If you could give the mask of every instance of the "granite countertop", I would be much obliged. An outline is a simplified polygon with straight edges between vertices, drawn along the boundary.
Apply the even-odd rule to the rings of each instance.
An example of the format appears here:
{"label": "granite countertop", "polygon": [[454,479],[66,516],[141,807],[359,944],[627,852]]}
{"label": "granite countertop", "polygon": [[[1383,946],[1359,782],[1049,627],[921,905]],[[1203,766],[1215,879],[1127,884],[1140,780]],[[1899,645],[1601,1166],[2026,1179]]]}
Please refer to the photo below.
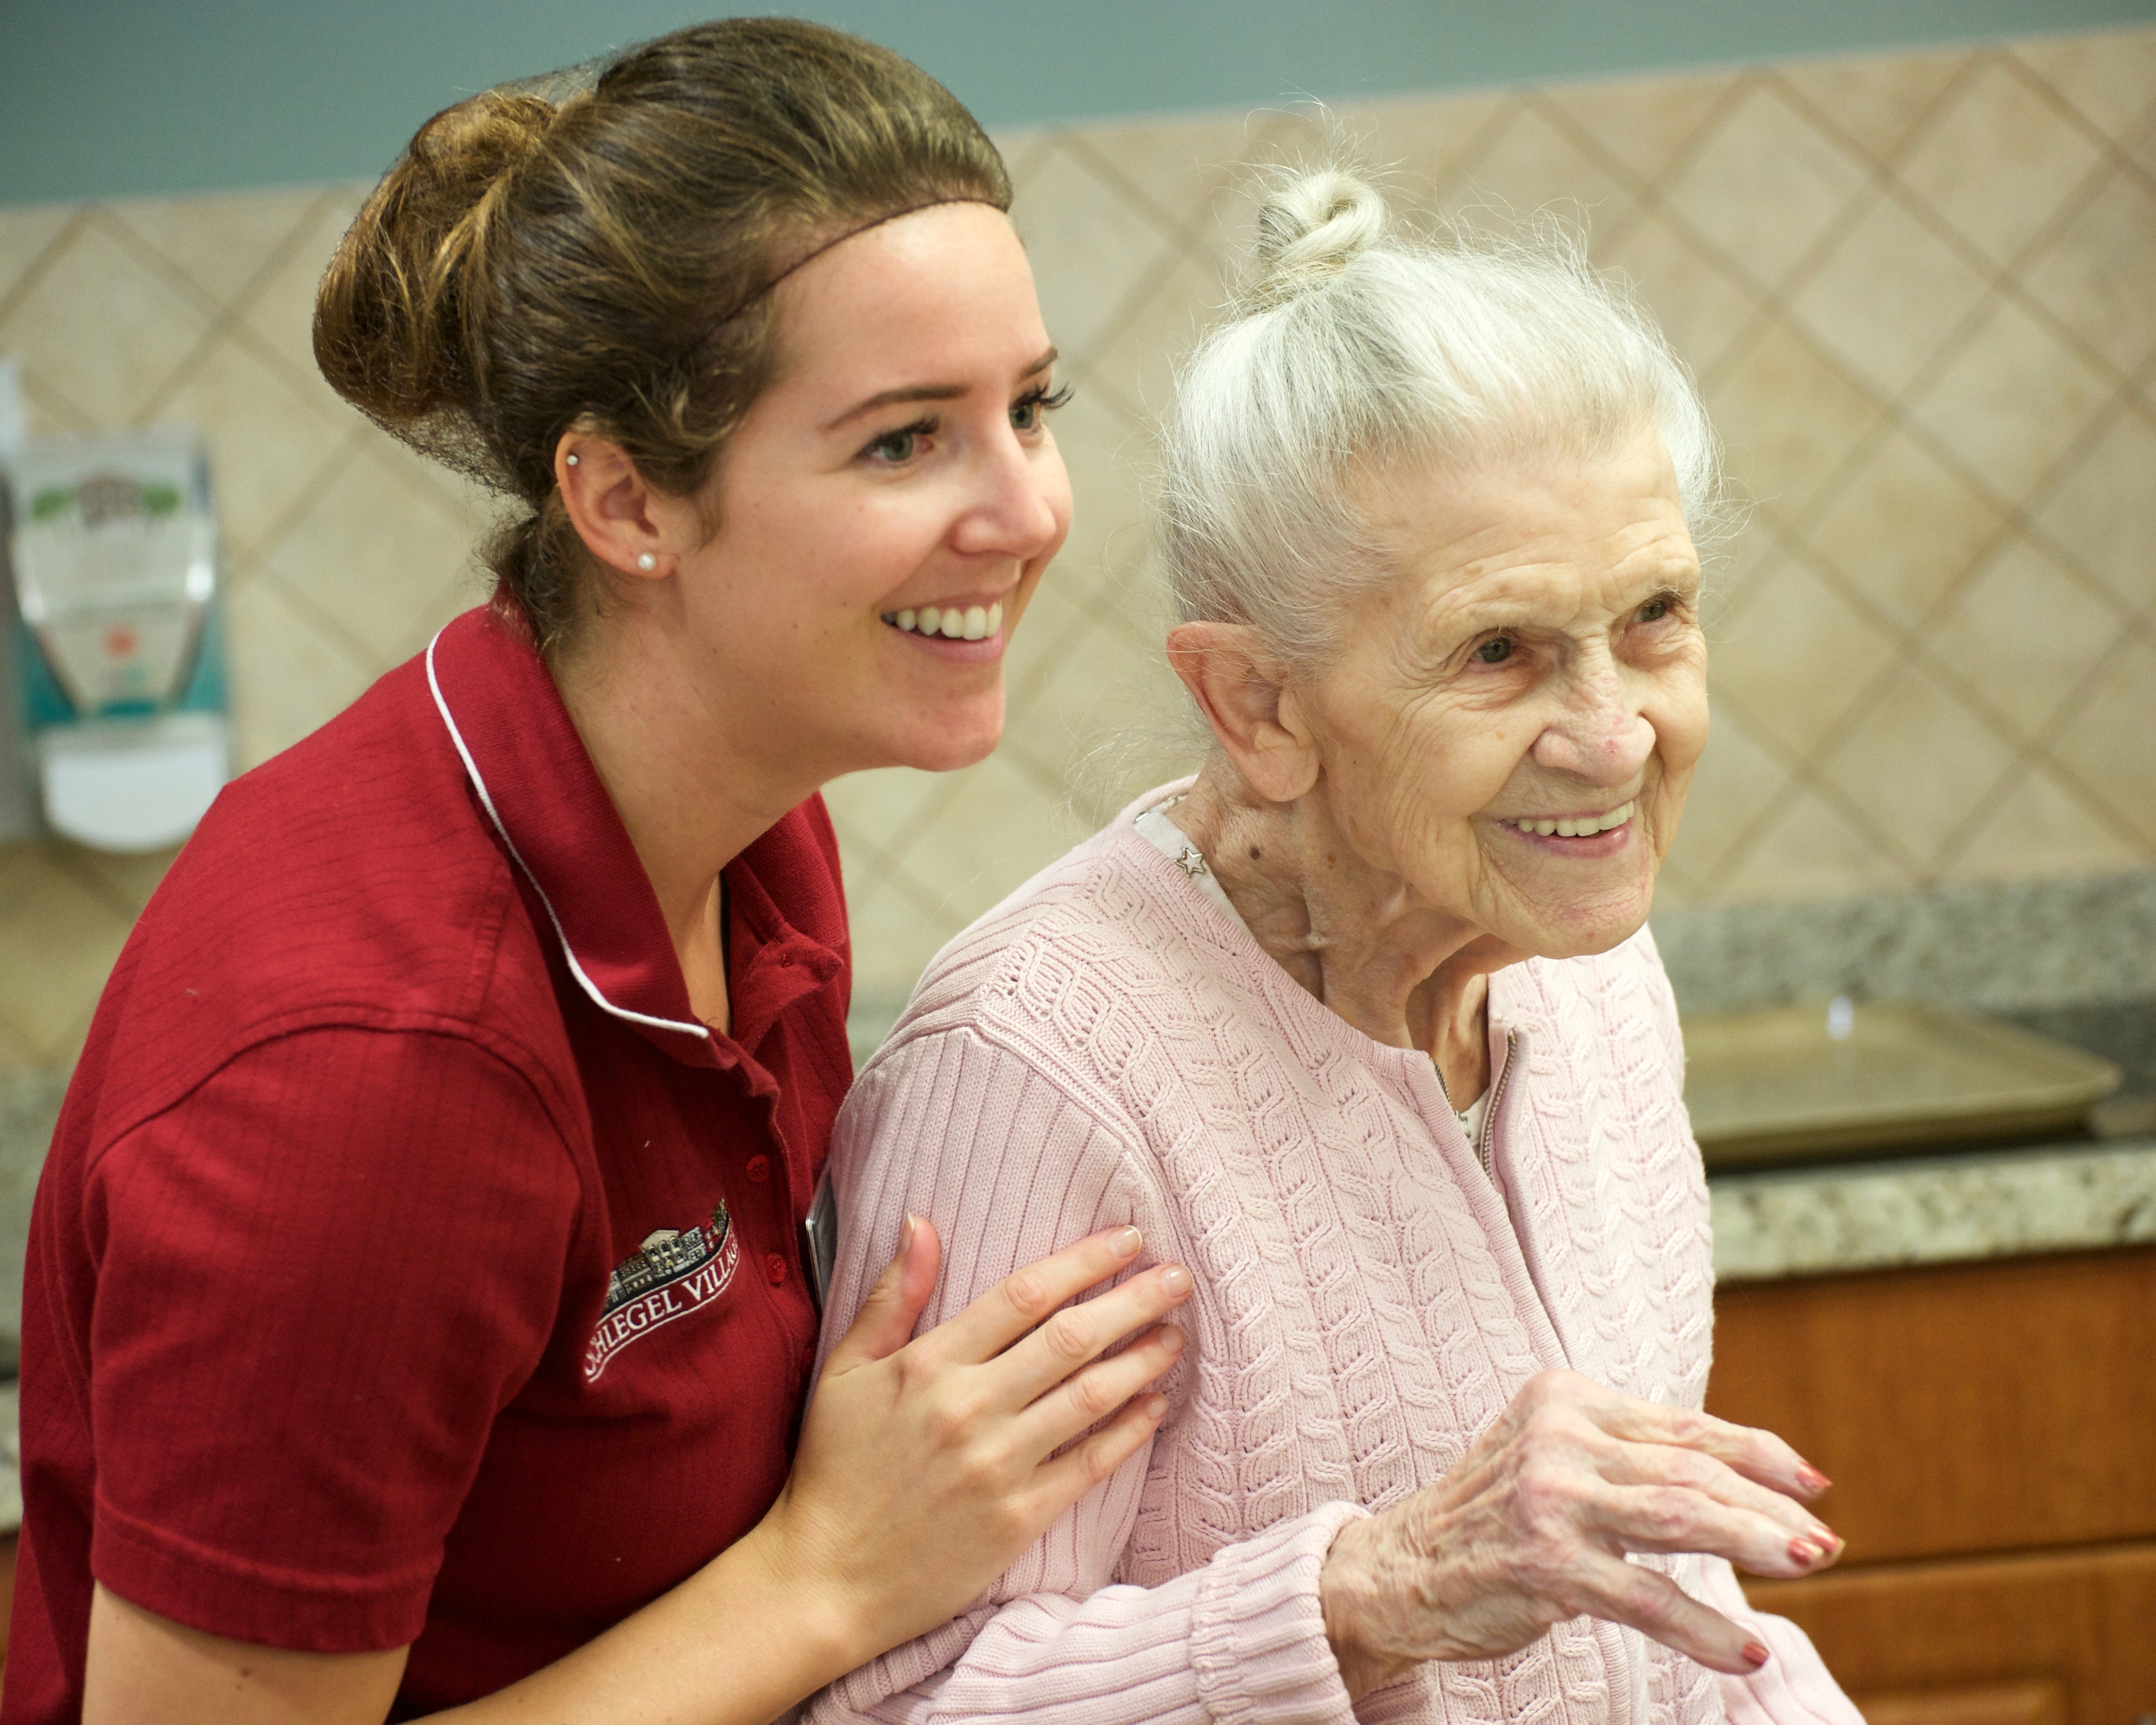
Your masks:
{"label": "granite countertop", "polygon": [[1717,1281],[1724,1284],[1825,1273],[1980,1260],[1993,1258],[2156,1243],[2156,1137],[1921,1156],[1887,1161],[1710,1176]]}

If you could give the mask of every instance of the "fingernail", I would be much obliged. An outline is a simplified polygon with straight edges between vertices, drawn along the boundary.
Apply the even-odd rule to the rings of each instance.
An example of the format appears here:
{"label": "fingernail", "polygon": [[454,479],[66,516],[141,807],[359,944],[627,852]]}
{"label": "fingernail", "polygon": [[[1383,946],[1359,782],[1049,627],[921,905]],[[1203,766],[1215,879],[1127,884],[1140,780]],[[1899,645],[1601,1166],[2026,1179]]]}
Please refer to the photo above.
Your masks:
{"label": "fingernail", "polygon": [[1825,1491],[1831,1486],[1832,1481],[1815,1467],[1807,1463],[1801,1466],[1796,1473],[1799,1482],[1808,1490],[1815,1492]]}
{"label": "fingernail", "polygon": [[1150,1418],[1157,1420],[1165,1416],[1169,1404],[1167,1397],[1158,1394],[1154,1394],[1148,1398],[1145,1405],[1145,1411]]}
{"label": "fingernail", "polygon": [[1164,1327],[1162,1332],[1162,1345],[1170,1354],[1179,1353],[1186,1344],[1186,1337],[1183,1332],[1173,1327]]}
{"label": "fingernail", "polygon": [[913,1213],[909,1212],[905,1215],[896,1255],[901,1257],[906,1255],[912,1243],[917,1229],[918,1219]]}
{"label": "fingernail", "polygon": [[1127,1257],[1135,1255],[1142,1245],[1142,1235],[1135,1226],[1127,1226],[1119,1230],[1111,1236],[1111,1247],[1121,1255]]}
{"label": "fingernail", "polygon": [[1192,1286],[1192,1276],[1187,1269],[1178,1266],[1168,1267],[1162,1274],[1161,1281],[1165,1291],[1178,1296],[1188,1292]]}
{"label": "fingernail", "polygon": [[1800,1536],[1789,1540],[1788,1550],[1791,1560],[1801,1567],[1808,1568],[1818,1562],[1826,1554],[1827,1547],[1816,1543],[1809,1537]]}
{"label": "fingernail", "polygon": [[1755,1671],[1763,1666],[1769,1659],[1769,1652],[1767,1647],[1756,1641],[1748,1641],[1742,1651],[1742,1656],[1748,1664]]}
{"label": "fingernail", "polygon": [[1840,1549],[1844,1543],[1840,1536],[1823,1524],[1815,1524],[1810,1536],[1820,1548],[1823,1553],[1830,1554]]}

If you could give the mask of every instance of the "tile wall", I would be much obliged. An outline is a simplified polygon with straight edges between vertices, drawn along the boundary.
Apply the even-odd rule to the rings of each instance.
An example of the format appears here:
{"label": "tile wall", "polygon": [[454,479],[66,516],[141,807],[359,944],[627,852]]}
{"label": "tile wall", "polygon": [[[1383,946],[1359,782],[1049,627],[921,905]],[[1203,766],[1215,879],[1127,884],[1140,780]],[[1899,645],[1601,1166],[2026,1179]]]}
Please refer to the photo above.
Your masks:
{"label": "tile wall", "polygon": [[[1589,230],[1595,258],[1631,280],[1699,376],[1753,512],[1718,569],[1712,629],[1717,731],[1664,890],[1698,905],[1844,896],[1917,885],[2098,874],[2156,860],[2156,28],[1949,50],[1379,102],[1337,110],[1406,215],[1503,221],[1551,205]],[[312,284],[361,193],[342,186],[178,200],[0,209],[0,351],[21,359],[34,429],[56,430],[187,420],[208,429],[222,489],[239,736],[252,763],[317,726],[480,593],[467,557],[485,503],[404,453],[336,402],[313,373],[306,340]],[[1218,303],[1250,208],[1235,163],[1293,156],[1319,141],[1309,119],[1282,113],[1095,126],[1004,138],[1048,319],[1079,393],[1056,424],[1080,503],[1076,531],[1012,648],[1009,737],[987,763],[953,776],[870,773],[832,788],[849,865],[864,993],[899,994],[942,941],[1177,761],[1158,736],[1174,693],[1160,662],[1143,513],[1150,414],[1164,402],[1176,357]],[[80,1042],[100,979],[167,858],[114,860],[61,847],[0,850],[0,1066],[64,1062]]]}

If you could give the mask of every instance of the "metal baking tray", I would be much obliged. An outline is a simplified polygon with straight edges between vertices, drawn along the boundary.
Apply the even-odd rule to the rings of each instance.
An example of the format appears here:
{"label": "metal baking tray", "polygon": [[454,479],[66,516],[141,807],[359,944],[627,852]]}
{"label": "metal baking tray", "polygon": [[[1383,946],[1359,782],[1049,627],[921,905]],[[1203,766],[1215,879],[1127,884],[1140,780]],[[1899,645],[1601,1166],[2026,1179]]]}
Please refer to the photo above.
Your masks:
{"label": "metal baking tray", "polygon": [[1687,1058],[1685,1096],[1696,1135],[1709,1168],[1845,1159],[1871,1153],[2071,1135],[2081,1131],[2088,1107],[2118,1088],[2123,1074],[2110,1061],[2020,1027],[1911,1004],[1837,1000],[1738,1015],[1687,1017],[1682,1024]]}

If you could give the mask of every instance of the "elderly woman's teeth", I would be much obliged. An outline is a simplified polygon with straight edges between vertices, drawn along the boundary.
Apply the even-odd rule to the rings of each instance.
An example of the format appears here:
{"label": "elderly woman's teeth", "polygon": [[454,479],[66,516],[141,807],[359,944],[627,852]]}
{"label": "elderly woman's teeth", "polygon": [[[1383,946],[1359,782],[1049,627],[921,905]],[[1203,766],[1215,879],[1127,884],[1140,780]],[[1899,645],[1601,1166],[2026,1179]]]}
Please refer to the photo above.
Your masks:
{"label": "elderly woman's teeth", "polygon": [[1632,818],[1637,804],[1630,800],[1625,804],[1598,816],[1560,819],[1517,819],[1507,822],[1523,832],[1543,836],[1579,837],[1589,836],[1619,827]]}
{"label": "elderly woman's teeth", "polygon": [[1004,608],[1000,602],[984,607],[978,604],[965,608],[931,606],[882,614],[882,621],[904,632],[940,636],[946,639],[975,641],[998,635],[1003,626]]}

